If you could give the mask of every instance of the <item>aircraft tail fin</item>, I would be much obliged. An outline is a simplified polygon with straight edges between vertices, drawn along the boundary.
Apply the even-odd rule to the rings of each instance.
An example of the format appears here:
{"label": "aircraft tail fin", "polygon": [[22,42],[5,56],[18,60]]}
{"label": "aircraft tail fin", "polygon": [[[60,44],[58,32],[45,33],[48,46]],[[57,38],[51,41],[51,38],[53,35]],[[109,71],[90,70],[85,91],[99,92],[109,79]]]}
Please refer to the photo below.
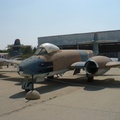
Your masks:
{"label": "aircraft tail fin", "polygon": [[10,57],[14,57],[12,58],[17,57],[21,55],[22,55],[21,47],[20,40],[18,39],[16,39],[12,48],[11,52],[9,53]]}

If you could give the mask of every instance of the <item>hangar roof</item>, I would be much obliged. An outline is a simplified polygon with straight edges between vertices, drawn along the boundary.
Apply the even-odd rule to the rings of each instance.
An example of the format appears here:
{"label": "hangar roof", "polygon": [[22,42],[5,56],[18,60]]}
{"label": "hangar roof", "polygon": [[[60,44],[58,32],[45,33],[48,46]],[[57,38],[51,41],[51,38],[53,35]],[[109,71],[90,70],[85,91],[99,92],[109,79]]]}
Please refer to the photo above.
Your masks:
{"label": "hangar roof", "polygon": [[57,45],[57,46],[66,45],[70,45],[85,44],[89,44],[91,43],[92,44],[93,39],[94,41],[94,34],[97,33],[97,39],[98,43],[103,43],[112,42],[110,41],[115,42],[120,42],[120,30],[115,30],[111,31],[104,31],[96,32],[84,33],[70,34],[62,35],[48,36],[42,37],[38,37],[38,45],[40,45],[47,42],[47,43],[51,43]]}

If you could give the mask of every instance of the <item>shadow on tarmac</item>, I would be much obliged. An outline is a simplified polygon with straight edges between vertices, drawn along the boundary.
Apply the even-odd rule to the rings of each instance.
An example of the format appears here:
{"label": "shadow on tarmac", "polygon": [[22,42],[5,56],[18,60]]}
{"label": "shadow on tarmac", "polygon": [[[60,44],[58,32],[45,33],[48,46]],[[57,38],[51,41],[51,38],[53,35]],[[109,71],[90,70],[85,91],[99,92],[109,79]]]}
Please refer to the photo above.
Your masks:
{"label": "shadow on tarmac", "polygon": [[106,78],[108,79],[101,80],[95,79],[94,82],[90,83],[88,83],[84,86],[84,90],[89,91],[94,91],[101,90],[107,88],[115,88],[119,89],[120,87],[120,81],[117,81],[113,78]]}
{"label": "shadow on tarmac", "polygon": [[[15,82],[15,85],[22,85],[22,83],[24,80],[24,78],[18,78],[16,77],[12,78],[7,76],[3,76],[4,79],[0,79],[3,81],[8,81]],[[17,82],[17,83],[16,84],[16,82]]]}
{"label": "shadow on tarmac", "polygon": [[0,78],[5,78],[9,76],[4,75],[4,73],[0,73]]}
{"label": "shadow on tarmac", "polygon": [[[86,77],[79,77],[81,78],[73,79],[61,79],[63,78],[59,79],[58,78],[58,82],[61,82],[67,84],[71,86],[77,86],[84,87],[84,90],[90,91],[94,91],[101,90],[107,88],[114,88],[119,89],[120,87],[120,81],[118,80],[113,79],[115,78],[109,78],[101,80],[97,79],[93,79],[95,80],[92,82],[87,82],[87,81]],[[56,81],[57,83],[57,80]]]}
{"label": "shadow on tarmac", "polygon": [[[68,85],[65,84],[52,81],[45,81],[41,83],[38,84],[42,85],[41,84],[45,86],[41,86],[34,89],[37,90],[39,92],[41,93],[39,94],[44,94],[50,92],[60,89],[61,89],[68,86]],[[26,94],[26,92],[24,91],[22,92],[20,92],[15,94],[11,96],[10,97],[10,98],[15,99],[21,98],[25,98]]]}
{"label": "shadow on tarmac", "polygon": [[8,98],[14,99],[25,98],[26,94],[24,91],[22,92],[20,92],[13,95]]}
{"label": "shadow on tarmac", "polygon": [[[64,78],[54,79],[55,80],[47,79],[46,80],[46,81],[40,83],[36,83],[40,85],[40,87],[34,88],[39,92],[41,93],[39,94],[44,94],[50,92],[61,89],[65,87],[72,86],[74,86],[79,87],[77,86],[83,87],[84,90],[89,91],[96,91],[101,90],[107,88],[112,88],[119,89],[120,87],[120,81],[118,80],[113,79],[115,78],[109,78],[101,80],[97,79],[94,80],[94,82],[88,83],[86,78],[84,77],[80,77],[75,79],[67,78],[69,79]],[[7,76],[1,75],[0,76],[1,77],[5,78],[0,80],[3,80],[15,82],[15,85],[19,85],[20,86],[24,80],[24,78],[12,78]],[[10,98],[15,99],[21,98],[25,98],[26,94],[27,93],[23,91],[18,93],[17,93],[11,96],[10,97]]]}

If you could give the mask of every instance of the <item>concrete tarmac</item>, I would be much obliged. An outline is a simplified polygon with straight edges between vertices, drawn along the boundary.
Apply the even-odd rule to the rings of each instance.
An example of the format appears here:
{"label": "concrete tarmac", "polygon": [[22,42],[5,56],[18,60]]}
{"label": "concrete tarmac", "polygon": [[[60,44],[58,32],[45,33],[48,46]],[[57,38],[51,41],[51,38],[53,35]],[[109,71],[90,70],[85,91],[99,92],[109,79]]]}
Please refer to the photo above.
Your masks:
{"label": "concrete tarmac", "polygon": [[95,77],[95,79],[93,83],[87,83],[86,79],[84,76],[85,72],[81,70],[81,74],[78,74],[74,76],[72,75],[73,71],[68,72],[62,77],[53,81],[51,80],[46,80],[45,82],[37,83],[35,85],[35,89],[40,92],[41,96],[41,99],[37,100],[29,101],[25,99],[26,93],[21,88],[22,83],[24,80],[24,78],[18,75],[15,68],[11,66],[10,68],[6,68],[0,69],[0,120],[35,120],[90,120],[120,120],[120,69],[116,68],[111,69],[111,70],[104,75],[103,76]]}

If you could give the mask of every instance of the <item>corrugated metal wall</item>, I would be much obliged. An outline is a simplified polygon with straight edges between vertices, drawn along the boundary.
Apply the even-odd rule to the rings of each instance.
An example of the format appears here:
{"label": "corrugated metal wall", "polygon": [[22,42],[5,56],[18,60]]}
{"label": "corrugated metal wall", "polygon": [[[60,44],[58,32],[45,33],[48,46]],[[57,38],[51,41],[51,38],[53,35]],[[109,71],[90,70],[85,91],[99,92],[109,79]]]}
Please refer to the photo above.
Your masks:
{"label": "corrugated metal wall", "polygon": [[79,44],[83,42],[92,41],[94,37],[94,33],[97,33],[98,37],[98,40],[111,40],[120,42],[120,30],[112,30],[114,31],[110,31],[94,32],[88,33],[72,34],[64,35],[50,36],[42,37],[38,37],[38,46],[43,43],[51,43],[59,46],[64,45],[74,45]]}

